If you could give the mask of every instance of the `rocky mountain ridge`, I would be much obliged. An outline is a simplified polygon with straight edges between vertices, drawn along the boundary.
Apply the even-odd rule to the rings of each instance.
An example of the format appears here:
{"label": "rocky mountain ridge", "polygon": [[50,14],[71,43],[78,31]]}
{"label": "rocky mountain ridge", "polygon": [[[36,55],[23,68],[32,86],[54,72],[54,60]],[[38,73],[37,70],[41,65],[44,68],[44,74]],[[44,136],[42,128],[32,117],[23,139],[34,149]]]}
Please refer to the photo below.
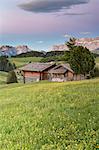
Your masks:
{"label": "rocky mountain ridge", "polygon": [[[27,45],[23,45],[15,46],[17,47],[6,45],[2,45],[4,46],[0,46],[0,56],[6,56],[11,57],[9,56],[14,56],[24,53],[30,52],[32,51]],[[81,38],[76,40],[76,45],[81,45],[88,48],[89,50],[95,53],[99,54],[99,37],[95,37],[97,38]],[[52,51],[64,51],[68,50],[68,48],[65,44],[62,44],[58,45],[54,45],[51,50]],[[43,52],[43,54],[46,54],[46,52]]]}
{"label": "rocky mountain ridge", "polygon": [[[94,51],[99,50],[99,37],[95,37],[97,38],[81,38],[76,40],[76,45],[81,45],[88,48],[90,51]],[[52,51],[63,51],[68,50],[68,48],[65,44],[61,44],[59,45],[55,45],[52,47]]]}
{"label": "rocky mountain ridge", "polygon": [[0,56],[10,56],[8,57],[13,56],[15,56],[22,53],[26,53],[30,51],[33,51],[27,47],[29,46],[24,45],[20,45],[15,47],[7,45],[2,45],[4,46],[0,46]]}

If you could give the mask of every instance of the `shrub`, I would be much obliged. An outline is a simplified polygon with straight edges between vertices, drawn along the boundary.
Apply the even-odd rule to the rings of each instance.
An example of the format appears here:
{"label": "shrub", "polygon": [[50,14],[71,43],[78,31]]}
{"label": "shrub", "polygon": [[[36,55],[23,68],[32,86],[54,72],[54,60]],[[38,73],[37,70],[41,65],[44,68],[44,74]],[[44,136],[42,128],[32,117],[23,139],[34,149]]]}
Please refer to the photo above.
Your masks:
{"label": "shrub", "polygon": [[6,58],[8,57],[1,56],[0,59],[0,71],[4,71],[8,72],[14,70],[12,69],[16,69],[16,66],[13,62],[13,64]]}
{"label": "shrub", "polygon": [[96,66],[92,72],[91,71],[91,76],[94,77],[99,77],[99,68],[97,67]]}
{"label": "shrub", "polygon": [[7,79],[7,84],[13,83],[17,83],[18,82],[17,79],[16,75],[14,71],[10,71],[8,74]]}

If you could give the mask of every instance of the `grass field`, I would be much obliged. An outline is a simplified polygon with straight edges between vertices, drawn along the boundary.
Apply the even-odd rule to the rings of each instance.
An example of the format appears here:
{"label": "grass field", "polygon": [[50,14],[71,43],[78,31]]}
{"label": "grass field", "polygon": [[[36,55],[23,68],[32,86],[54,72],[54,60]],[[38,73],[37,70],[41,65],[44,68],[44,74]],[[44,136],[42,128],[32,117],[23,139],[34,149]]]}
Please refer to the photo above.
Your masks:
{"label": "grass field", "polygon": [[99,57],[97,57],[96,60],[96,65],[99,69]]}
{"label": "grass field", "polygon": [[16,84],[8,85],[0,90],[0,150],[67,150],[96,150],[96,145],[98,145],[99,135],[99,79],[95,79],[91,80],[81,81],[76,82],[58,83],[46,83],[40,82],[42,83],[26,84],[27,85],[20,84]]}
{"label": "grass field", "polygon": [[[31,62],[40,62],[42,58],[43,57],[25,57],[21,58],[9,58],[10,62],[15,63],[17,67],[19,67],[23,66],[28,63]],[[99,65],[99,57],[96,58],[96,63],[98,63]]]}
{"label": "grass field", "polygon": [[99,57],[96,57],[96,63],[99,63]]}
{"label": "grass field", "polygon": [[39,62],[41,59],[41,57],[25,57],[21,58],[9,58],[10,62],[15,63],[17,67],[19,67],[23,66],[28,63],[31,62]]}

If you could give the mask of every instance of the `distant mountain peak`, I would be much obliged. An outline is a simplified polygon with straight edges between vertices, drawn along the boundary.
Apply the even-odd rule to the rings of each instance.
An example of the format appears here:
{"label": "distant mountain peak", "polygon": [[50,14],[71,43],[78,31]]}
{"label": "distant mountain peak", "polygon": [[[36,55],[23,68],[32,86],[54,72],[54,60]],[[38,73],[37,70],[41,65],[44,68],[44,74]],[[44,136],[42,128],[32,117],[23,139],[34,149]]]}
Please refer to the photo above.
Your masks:
{"label": "distant mountain peak", "polygon": [[19,45],[15,47],[17,52],[17,54],[25,53],[31,51],[31,49],[29,49],[27,45]]}
{"label": "distant mountain peak", "polygon": [[[88,48],[90,51],[95,51],[93,50],[99,49],[99,37],[94,37],[96,38],[81,38],[76,40],[76,45],[81,45]],[[52,48],[53,51],[63,51],[68,50],[68,48],[65,44],[62,44],[58,45],[54,45]]]}
{"label": "distant mountain peak", "polygon": [[30,51],[31,51],[33,50],[29,49],[27,45],[20,45],[15,47],[7,45],[4,45],[0,46],[0,56],[14,56],[22,53],[26,53]]}

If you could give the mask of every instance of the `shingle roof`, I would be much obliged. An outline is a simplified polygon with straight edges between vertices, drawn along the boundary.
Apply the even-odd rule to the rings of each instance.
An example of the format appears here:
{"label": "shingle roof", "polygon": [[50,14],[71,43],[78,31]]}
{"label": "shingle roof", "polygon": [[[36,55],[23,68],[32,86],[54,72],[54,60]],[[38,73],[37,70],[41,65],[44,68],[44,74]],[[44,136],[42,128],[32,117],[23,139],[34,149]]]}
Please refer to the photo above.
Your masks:
{"label": "shingle roof", "polygon": [[73,73],[75,72],[71,69],[70,64],[66,63],[67,64],[62,64],[63,67],[67,68],[67,70],[71,71]]}
{"label": "shingle roof", "polygon": [[30,63],[25,66],[21,68],[20,69],[20,70],[27,71],[32,71],[41,72],[49,68],[50,68],[50,67],[55,65],[55,63]]}
{"label": "shingle roof", "polygon": [[71,69],[69,64],[61,64],[56,66],[50,70],[49,69],[49,73],[56,73],[63,74],[68,70],[73,73],[75,72]]}
{"label": "shingle roof", "polygon": [[49,69],[49,73],[53,73],[58,74],[56,73],[60,74],[63,74],[68,70],[62,66],[57,66],[55,67],[50,70]]}

